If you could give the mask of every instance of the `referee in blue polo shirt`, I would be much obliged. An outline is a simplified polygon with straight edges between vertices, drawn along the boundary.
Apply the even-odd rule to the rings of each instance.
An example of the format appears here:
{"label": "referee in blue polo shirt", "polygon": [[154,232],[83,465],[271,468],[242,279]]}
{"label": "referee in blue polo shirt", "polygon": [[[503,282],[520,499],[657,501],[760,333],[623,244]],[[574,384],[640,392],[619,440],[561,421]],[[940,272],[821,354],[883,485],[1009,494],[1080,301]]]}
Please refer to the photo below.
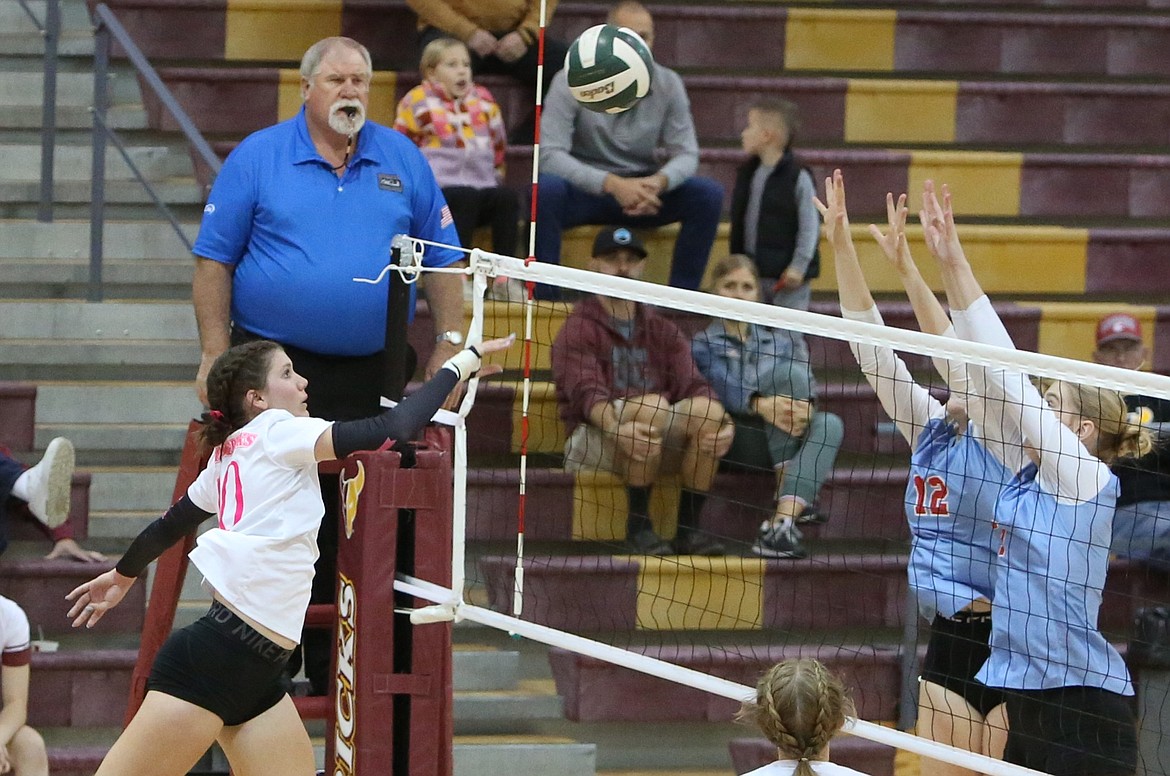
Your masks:
{"label": "referee in blue polo shirt", "polygon": [[[353,277],[376,278],[389,262],[392,238],[399,233],[452,245],[460,245],[453,220],[426,160],[412,142],[392,129],[366,121],[372,66],[368,49],[350,38],[330,37],[311,45],[300,63],[303,109],[293,118],[248,136],[228,157],[210,193],[194,250],[197,259],[192,292],[202,352],[195,390],[206,402],[206,377],[213,361],[231,345],[257,338],[279,341],[310,386],[309,412],[331,420],[349,420],[377,414],[382,386],[387,286],[355,283]],[[430,274],[425,281],[437,344],[425,370],[428,377],[461,348],[463,321],[462,279],[457,274]],[[326,498],[327,510],[319,537],[320,552],[313,601],[332,601],[336,571],[336,498]],[[331,644],[325,631],[307,631],[304,640],[306,671],[314,693],[325,694]],[[463,258],[459,251],[427,247],[423,262],[428,267],[446,266]],[[338,492],[335,474],[322,487]]]}

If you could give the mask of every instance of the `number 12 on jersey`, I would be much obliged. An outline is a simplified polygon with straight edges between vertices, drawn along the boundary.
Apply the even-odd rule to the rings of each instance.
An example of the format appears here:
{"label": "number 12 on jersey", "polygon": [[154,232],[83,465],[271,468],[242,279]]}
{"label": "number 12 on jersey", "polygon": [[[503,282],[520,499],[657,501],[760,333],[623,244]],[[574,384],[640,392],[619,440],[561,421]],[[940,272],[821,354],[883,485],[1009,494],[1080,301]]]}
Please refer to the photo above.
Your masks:
{"label": "number 12 on jersey", "polygon": [[914,475],[912,481],[916,492],[915,515],[920,516],[932,515],[938,517],[944,517],[949,516],[947,500],[948,489],[945,481],[941,476],[931,475],[925,478],[919,475]]}

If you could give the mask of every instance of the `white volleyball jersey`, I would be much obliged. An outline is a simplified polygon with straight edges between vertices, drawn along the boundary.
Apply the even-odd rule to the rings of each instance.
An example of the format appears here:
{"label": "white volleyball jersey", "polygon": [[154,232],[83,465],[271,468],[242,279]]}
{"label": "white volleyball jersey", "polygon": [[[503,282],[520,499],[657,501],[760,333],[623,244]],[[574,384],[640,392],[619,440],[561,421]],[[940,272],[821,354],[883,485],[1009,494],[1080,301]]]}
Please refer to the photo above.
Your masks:
{"label": "white volleyball jersey", "polygon": [[[743,776],[792,776],[795,772],[798,761],[794,760],[779,760],[749,772]],[[861,772],[835,763],[824,761],[811,761],[810,764],[816,776],[868,776]]]}
{"label": "white volleyball jersey", "polygon": [[0,651],[0,664],[10,667],[28,665],[31,659],[30,626],[27,616],[21,607],[10,599],[0,596]]}
{"label": "white volleyball jersey", "polygon": [[195,506],[218,515],[218,525],[202,534],[189,557],[205,578],[203,583],[244,616],[292,641],[299,643],[318,553],[316,538],[324,512],[314,453],[316,441],[332,422],[316,418],[296,417],[284,410],[270,408],[259,415],[214,450],[206,468],[187,491]]}

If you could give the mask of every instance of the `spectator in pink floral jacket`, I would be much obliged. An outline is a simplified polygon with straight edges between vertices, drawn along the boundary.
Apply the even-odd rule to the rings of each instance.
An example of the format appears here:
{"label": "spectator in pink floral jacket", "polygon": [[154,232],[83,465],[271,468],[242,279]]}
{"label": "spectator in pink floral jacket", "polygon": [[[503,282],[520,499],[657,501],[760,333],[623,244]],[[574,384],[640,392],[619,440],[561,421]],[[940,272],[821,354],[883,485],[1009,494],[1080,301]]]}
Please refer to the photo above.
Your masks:
{"label": "spectator in pink floral jacket", "polygon": [[508,255],[516,255],[518,232],[518,195],[503,184],[507,138],[500,109],[488,89],[472,82],[469,52],[465,44],[451,38],[442,38],[427,44],[419,65],[425,81],[405,95],[398,106],[395,128],[413,140],[428,160],[450,208],[463,247],[472,247],[473,233],[477,227],[490,225],[492,232],[492,252]]}

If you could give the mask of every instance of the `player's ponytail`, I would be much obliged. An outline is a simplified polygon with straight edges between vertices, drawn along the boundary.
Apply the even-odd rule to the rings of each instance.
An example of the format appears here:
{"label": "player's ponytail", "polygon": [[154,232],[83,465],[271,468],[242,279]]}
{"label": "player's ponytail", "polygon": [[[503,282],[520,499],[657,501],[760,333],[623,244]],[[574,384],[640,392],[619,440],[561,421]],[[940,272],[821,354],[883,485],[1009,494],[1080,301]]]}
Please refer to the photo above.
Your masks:
{"label": "player's ponytail", "polygon": [[257,340],[230,348],[216,359],[207,377],[207,390],[209,409],[201,415],[200,443],[206,451],[221,444],[235,431],[247,424],[255,415],[247,410],[246,399],[248,391],[262,389],[266,382],[272,354],[281,349],[280,344],[267,340]]}
{"label": "player's ponytail", "polygon": [[1142,427],[1131,418],[1121,394],[1113,390],[1072,383],[1064,383],[1071,388],[1077,412],[1082,418],[1093,422],[1098,431],[1097,443],[1095,454],[1104,463],[1111,464],[1119,457],[1141,457],[1152,450],[1152,438],[1148,430]]}
{"label": "player's ponytail", "polygon": [[1142,426],[1134,413],[1129,413],[1123,422],[1117,446],[1119,458],[1139,458],[1152,451],[1154,442],[1149,430]]}

